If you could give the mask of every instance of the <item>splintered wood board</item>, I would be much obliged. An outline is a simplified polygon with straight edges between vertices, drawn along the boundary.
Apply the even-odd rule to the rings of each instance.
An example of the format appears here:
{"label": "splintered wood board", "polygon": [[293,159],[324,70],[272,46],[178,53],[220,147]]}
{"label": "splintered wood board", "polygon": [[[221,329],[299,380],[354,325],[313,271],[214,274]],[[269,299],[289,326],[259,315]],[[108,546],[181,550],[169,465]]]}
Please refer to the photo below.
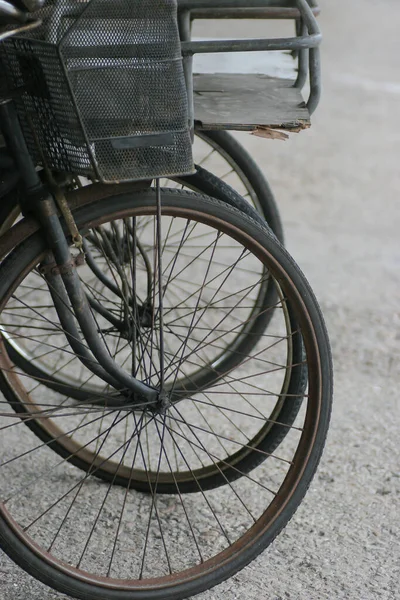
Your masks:
{"label": "splintered wood board", "polygon": [[304,129],[310,126],[310,117],[300,90],[293,87],[293,81],[261,74],[194,74],[194,101],[196,126],[201,129],[254,130],[266,128],[276,129],[297,130]]}

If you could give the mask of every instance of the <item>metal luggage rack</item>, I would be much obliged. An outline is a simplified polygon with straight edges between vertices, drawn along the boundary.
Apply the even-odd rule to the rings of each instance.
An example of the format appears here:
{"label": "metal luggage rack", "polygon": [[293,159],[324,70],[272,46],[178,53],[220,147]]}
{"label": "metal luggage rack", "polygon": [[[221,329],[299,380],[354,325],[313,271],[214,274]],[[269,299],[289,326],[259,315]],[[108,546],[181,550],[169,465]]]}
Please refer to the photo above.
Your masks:
{"label": "metal luggage rack", "polygon": [[[192,113],[196,128],[206,130],[258,130],[281,129],[291,131],[298,131],[310,127],[310,116],[318,106],[321,90],[320,45],[322,38],[316,19],[319,9],[315,0],[178,0],[180,33]],[[194,54],[245,52],[271,52],[288,51],[297,62],[297,76],[294,80],[262,74],[226,73],[193,73],[193,58]],[[280,38],[192,41],[191,36],[192,22],[196,19],[292,19],[295,23],[295,37]],[[309,78],[310,91],[308,101],[304,102],[302,90]]]}

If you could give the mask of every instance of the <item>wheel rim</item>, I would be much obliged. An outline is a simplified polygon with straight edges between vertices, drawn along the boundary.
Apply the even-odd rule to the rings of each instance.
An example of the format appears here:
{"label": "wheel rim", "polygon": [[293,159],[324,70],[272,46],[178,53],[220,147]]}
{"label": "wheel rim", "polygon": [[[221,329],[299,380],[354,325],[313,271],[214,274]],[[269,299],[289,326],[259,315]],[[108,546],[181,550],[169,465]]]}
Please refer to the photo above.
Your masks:
{"label": "wheel rim", "polygon": [[[236,541],[210,558],[205,557],[205,562],[190,569],[181,569],[181,575],[169,574],[161,578],[152,577],[145,581],[140,580],[120,582],[117,578],[109,582],[102,577],[89,576],[87,572],[77,571],[70,566],[57,562],[57,557],[51,558],[36,546],[31,549],[43,559],[50,562],[74,577],[84,581],[89,579],[100,586],[127,590],[147,588],[155,589],[159,585],[169,585],[181,579],[187,581],[198,577],[229,560],[239,552],[242,553],[247,546],[254,544],[256,539],[270,528],[290,501],[307,466],[314,444],[315,436],[318,428],[321,399],[321,369],[313,325],[293,282],[285,276],[285,285],[281,284],[284,294],[290,297],[294,305],[294,310],[297,315],[306,347],[308,365],[311,374],[307,399],[307,409],[304,413],[304,426],[300,428],[291,428],[300,439],[296,453],[291,461],[285,463],[287,471],[282,471],[282,479],[272,502],[266,511],[262,512],[255,525]],[[274,267],[274,276],[280,275],[282,279],[282,273],[273,256],[269,255],[258,243],[247,236],[246,241],[259,256],[263,255],[264,260]],[[186,214],[189,218],[206,219],[204,215],[199,215],[193,210],[186,210]],[[31,544],[29,535],[32,531],[32,524],[29,533],[18,533],[27,545]],[[9,512],[3,503],[2,510],[3,519],[9,520]],[[228,225],[220,220],[219,227],[226,232]],[[274,460],[281,462],[282,457],[270,457],[270,463]],[[243,240],[243,234],[236,229],[235,235]],[[133,414],[133,420],[140,419]],[[228,490],[235,492],[231,485]],[[229,225],[232,234],[233,227]]]}

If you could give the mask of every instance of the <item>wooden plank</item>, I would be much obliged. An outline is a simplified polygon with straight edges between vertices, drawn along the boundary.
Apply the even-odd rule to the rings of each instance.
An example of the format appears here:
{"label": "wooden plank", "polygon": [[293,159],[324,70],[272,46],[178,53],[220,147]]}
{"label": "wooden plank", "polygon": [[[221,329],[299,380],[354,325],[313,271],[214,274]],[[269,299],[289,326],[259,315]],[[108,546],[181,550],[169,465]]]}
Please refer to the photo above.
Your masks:
{"label": "wooden plank", "polygon": [[199,128],[207,129],[252,130],[267,128],[276,129],[297,130],[304,129],[310,126],[310,116],[306,107],[300,90],[293,88],[293,81],[253,74],[240,74],[236,75],[222,74],[202,74],[194,76],[194,91],[195,119]]}

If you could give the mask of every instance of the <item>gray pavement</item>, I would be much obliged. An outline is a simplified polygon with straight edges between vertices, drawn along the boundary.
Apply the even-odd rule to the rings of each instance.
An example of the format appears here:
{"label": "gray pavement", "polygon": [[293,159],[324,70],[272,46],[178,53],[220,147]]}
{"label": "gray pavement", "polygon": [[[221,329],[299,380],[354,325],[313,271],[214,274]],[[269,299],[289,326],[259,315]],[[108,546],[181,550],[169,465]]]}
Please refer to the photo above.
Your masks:
{"label": "gray pavement", "polygon": [[[399,133],[400,112],[399,39],[400,5],[396,0],[334,0],[321,0],[323,11],[321,22],[325,35],[324,54],[324,98],[310,131],[291,138],[290,142],[273,142],[246,136],[240,138],[258,159],[276,194],[285,225],[288,248],[306,273],[322,305],[331,337],[336,368],[336,391],[331,431],[321,467],[305,500],[291,522],[267,552],[237,576],[199,597],[203,600],[234,600],[238,599],[301,600],[395,600],[400,598],[400,471],[399,458],[400,420],[399,416],[400,300],[400,204]],[[53,600],[65,598],[33,580],[2,555],[0,559],[0,600]]]}

